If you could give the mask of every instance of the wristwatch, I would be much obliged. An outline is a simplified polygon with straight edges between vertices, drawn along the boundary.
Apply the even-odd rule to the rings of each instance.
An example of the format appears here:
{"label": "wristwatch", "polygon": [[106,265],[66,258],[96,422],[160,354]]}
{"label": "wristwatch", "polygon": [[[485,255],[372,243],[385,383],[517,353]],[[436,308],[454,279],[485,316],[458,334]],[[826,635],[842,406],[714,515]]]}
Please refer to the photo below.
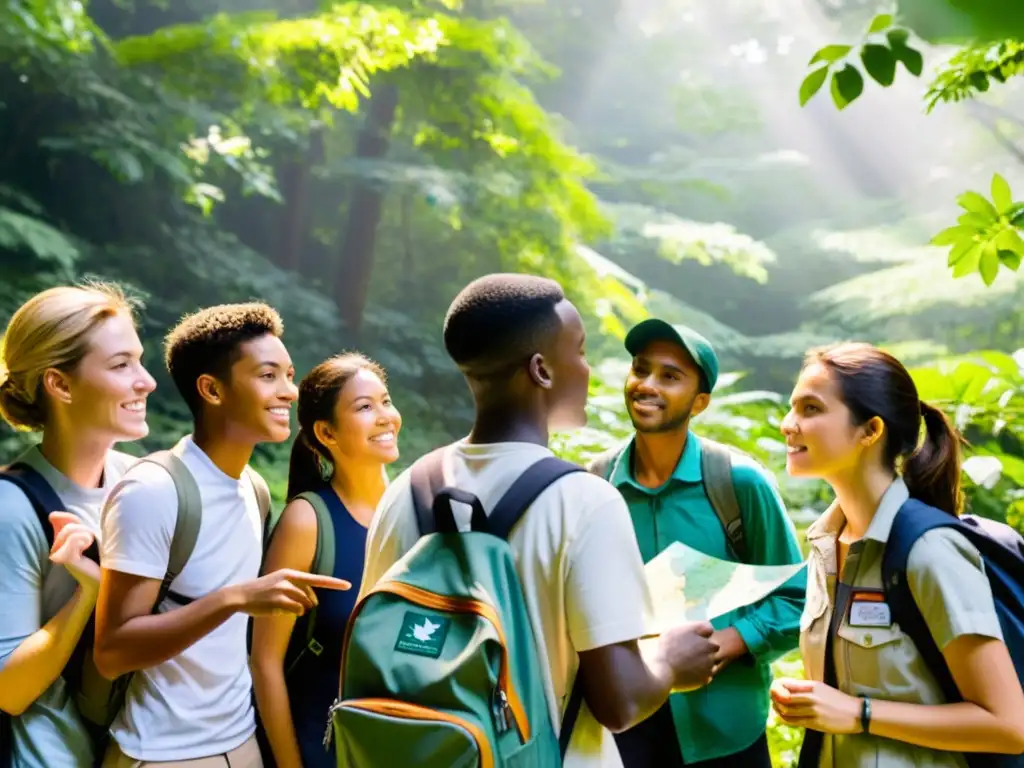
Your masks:
{"label": "wristwatch", "polygon": [[864,696],[862,699],[862,704],[860,718],[862,729],[862,733],[867,734],[869,733],[869,729],[871,717],[871,698]]}

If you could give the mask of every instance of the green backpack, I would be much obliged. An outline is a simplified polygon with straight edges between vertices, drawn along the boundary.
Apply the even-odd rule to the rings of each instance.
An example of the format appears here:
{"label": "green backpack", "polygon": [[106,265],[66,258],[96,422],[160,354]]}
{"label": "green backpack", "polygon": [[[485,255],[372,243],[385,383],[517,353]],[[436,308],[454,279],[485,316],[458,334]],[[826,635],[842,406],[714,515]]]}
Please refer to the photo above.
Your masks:
{"label": "green backpack", "polygon": [[[93,735],[95,741],[100,748],[105,744],[108,730],[124,703],[126,693],[133,673],[127,673],[112,681],[101,676],[93,663],[94,620],[90,619],[62,674],[77,708]],[[194,600],[172,591],[171,586],[186,564],[194,549],[200,529],[202,512],[199,488],[193,476],[181,459],[168,449],[146,456],[138,461],[153,463],[165,469],[172,478],[177,492],[178,504],[177,518],[171,543],[167,569],[152,610],[155,614],[166,598],[182,606]],[[271,504],[269,489],[261,476],[247,465],[245,473],[254,487],[262,520],[265,526]],[[97,761],[103,760],[102,750],[98,750]],[[99,561],[98,552],[91,553]]]}
{"label": "green backpack", "polygon": [[[548,670],[540,666],[532,627],[507,536],[538,495],[556,479],[583,468],[550,456],[537,462],[519,477],[488,516],[476,495],[444,485],[441,448],[418,461],[412,468],[412,491],[421,538],[356,605],[348,624],[343,650],[339,697],[331,707],[325,745],[335,742],[338,768],[379,768],[383,766],[416,766],[420,768],[463,766],[532,768],[561,765],[582,697],[578,684],[574,687],[558,739],[551,721],[544,688]],[[459,532],[452,510],[452,501],[472,507],[471,531]]]}

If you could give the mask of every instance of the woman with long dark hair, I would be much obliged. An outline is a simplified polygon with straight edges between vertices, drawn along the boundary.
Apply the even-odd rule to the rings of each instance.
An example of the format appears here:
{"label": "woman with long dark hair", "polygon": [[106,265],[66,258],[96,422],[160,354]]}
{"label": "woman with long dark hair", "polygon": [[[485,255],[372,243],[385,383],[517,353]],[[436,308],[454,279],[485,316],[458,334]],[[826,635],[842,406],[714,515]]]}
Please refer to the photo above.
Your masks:
{"label": "woman with long dark hair", "polygon": [[[401,415],[391,401],[383,368],[360,354],[350,353],[330,358],[313,369],[300,383],[297,409],[300,429],[292,450],[287,493],[289,501],[275,530],[263,565],[266,572],[287,568],[310,572],[326,540],[334,539],[332,576],[351,582],[352,589],[344,592],[316,591],[317,609],[299,619],[290,614],[254,619],[252,665],[259,717],[274,761],[279,768],[333,768],[336,759],[322,745],[328,711],[337,693],[344,633],[362,578],[367,529],[387,484],[385,466],[397,460]],[[321,519],[332,528],[328,537],[318,528]]]}
{"label": "woman with long dark hair", "polygon": [[961,513],[961,437],[940,409],[920,400],[914,382],[904,366],[889,354],[868,344],[846,344],[810,353],[791,396],[791,409],[781,425],[787,444],[787,469],[792,476],[823,478],[832,488],[837,500],[806,533],[811,546],[806,606],[801,623],[801,649],[808,680],[777,679],[771,691],[775,708],[784,723],[807,728],[800,766],[966,767],[965,753],[1024,753],[1024,694],[1005,643],[981,555],[963,534],[946,526],[927,531],[912,545],[905,581],[964,701],[949,702],[914,642],[893,619],[882,577],[882,559],[896,516],[910,498],[953,516]]}

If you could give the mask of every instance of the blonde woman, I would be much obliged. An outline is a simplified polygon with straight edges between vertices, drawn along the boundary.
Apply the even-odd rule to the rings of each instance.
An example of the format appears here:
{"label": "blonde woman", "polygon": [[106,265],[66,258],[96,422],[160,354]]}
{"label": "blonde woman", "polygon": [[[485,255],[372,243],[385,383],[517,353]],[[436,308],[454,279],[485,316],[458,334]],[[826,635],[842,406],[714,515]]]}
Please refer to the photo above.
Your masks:
{"label": "blonde woman", "polygon": [[12,462],[45,481],[61,500],[65,512],[51,515],[55,536],[52,550],[29,498],[19,486],[0,477],[0,665],[0,720],[6,720],[7,739],[0,738],[0,764],[7,760],[15,768],[83,768],[95,764],[94,746],[60,676],[94,609],[98,587],[99,565],[83,556],[99,529],[99,515],[107,490],[117,482],[130,462],[130,456],[111,450],[116,442],[140,439],[147,434],[146,400],[156,384],[141,362],[143,349],[135,327],[133,306],[119,290],[108,285],[94,284],[80,287],[58,287],[36,294],[15,312],[0,343],[0,416],[16,429],[41,433],[41,440]]}

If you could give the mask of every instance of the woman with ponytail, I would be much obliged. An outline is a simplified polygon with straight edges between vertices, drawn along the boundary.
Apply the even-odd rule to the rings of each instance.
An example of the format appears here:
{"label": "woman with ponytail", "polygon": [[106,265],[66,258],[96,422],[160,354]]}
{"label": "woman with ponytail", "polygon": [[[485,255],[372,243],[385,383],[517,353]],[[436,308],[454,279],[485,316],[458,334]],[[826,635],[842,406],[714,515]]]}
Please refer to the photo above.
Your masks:
{"label": "woman with ponytail", "polygon": [[837,500],[806,533],[811,546],[806,606],[801,622],[801,647],[807,680],[776,679],[771,691],[774,707],[783,723],[807,728],[799,768],[858,766],[965,768],[965,753],[1024,754],[1024,694],[1004,640],[980,552],[958,531],[946,527],[929,530],[912,545],[906,571],[909,590],[964,700],[949,704],[913,641],[893,619],[882,584],[882,557],[897,513],[910,498],[954,516],[961,512],[961,438],[941,410],[920,401],[914,382],[900,361],[868,344],[844,344],[809,354],[791,397],[791,409],[781,425],[787,444],[787,470],[791,476],[822,478],[832,487]]}
{"label": "woman with ponytail", "polygon": [[361,583],[367,530],[387,483],[385,466],[397,460],[401,416],[389,397],[384,369],[360,354],[348,353],[328,359],[313,369],[300,383],[297,410],[300,429],[291,453],[287,494],[289,501],[274,532],[263,567],[267,573],[284,567],[309,572],[314,564],[318,533],[318,515],[309,500],[314,493],[330,515],[335,544],[333,576],[351,582],[352,589],[345,592],[316,591],[315,634],[312,643],[307,642],[306,628],[314,613],[300,618],[287,614],[254,619],[252,665],[259,717],[265,737],[264,763],[282,768],[334,768],[335,757],[322,744],[326,714],[337,694],[344,631]]}

